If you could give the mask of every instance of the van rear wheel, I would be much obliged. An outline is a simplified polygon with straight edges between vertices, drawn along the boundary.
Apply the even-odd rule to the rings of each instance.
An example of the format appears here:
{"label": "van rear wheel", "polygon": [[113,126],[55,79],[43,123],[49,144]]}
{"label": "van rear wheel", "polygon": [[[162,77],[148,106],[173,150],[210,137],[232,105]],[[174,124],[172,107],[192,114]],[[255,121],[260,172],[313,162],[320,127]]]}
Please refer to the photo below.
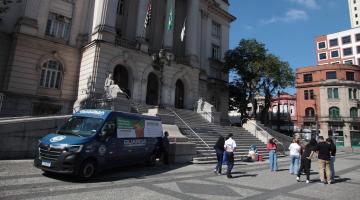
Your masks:
{"label": "van rear wheel", "polygon": [[146,162],[146,164],[150,166],[154,166],[156,163],[156,154],[154,153],[152,154],[148,157],[148,158]]}
{"label": "van rear wheel", "polygon": [[96,164],[95,162],[91,160],[86,160],[88,161],[84,161],[81,166],[78,174],[80,179],[83,180],[87,180],[93,177],[96,173]]}

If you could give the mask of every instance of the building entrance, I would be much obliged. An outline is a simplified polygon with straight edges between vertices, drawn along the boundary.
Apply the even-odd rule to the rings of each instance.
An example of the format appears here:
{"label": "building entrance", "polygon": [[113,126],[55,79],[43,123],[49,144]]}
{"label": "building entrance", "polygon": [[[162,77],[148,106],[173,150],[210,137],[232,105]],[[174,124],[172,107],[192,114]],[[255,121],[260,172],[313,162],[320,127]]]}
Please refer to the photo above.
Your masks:
{"label": "building entrance", "polygon": [[159,105],[159,100],[158,102],[159,94],[159,83],[158,78],[154,73],[150,73],[148,77],[147,87],[146,100],[146,104],[151,105]]}
{"label": "building entrance", "polygon": [[175,97],[175,108],[183,109],[184,107],[184,86],[181,80],[179,80],[176,82]]}
{"label": "building entrance", "polygon": [[125,67],[121,65],[117,65],[114,70],[113,77],[114,83],[118,85],[121,90],[126,93],[128,97],[131,97],[131,93],[129,87],[129,75],[128,71]]}

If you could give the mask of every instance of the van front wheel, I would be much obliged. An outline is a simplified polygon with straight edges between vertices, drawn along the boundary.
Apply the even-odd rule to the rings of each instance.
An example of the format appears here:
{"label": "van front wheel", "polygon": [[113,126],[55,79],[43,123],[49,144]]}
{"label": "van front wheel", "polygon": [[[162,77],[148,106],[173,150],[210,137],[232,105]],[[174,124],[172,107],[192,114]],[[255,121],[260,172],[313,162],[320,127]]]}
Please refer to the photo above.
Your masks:
{"label": "van front wheel", "polygon": [[91,160],[84,161],[81,166],[79,172],[79,176],[81,180],[87,180],[91,178],[95,175],[96,171],[96,166],[95,162]]}

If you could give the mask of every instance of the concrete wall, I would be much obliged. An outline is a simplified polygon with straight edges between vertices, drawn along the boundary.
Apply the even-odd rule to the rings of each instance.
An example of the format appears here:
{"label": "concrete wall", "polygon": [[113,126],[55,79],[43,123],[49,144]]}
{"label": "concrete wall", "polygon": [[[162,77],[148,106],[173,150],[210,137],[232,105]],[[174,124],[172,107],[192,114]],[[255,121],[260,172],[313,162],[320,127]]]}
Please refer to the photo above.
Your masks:
{"label": "concrete wall", "polygon": [[32,158],[34,157],[39,138],[43,137],[50,132],[54,131],[65,122],[65,119],[69,116],[59,116],[57,117],[48,117],[13,119],[0,121],[0,159],[17,159]]}

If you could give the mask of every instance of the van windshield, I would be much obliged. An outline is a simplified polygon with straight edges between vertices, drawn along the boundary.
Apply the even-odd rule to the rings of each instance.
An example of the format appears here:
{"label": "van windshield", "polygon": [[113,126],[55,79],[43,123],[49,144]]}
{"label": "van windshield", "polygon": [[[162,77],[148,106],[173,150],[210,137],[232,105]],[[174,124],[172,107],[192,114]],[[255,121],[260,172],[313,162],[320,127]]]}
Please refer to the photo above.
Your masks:
{"label": "van windshield", "polygon": [[74,135],[82,137],[88,137],[94,135],[101,126],[103,122],[103,119],[86,117],[74,116],[70,118],[69,118],[67,122],[58,130],[58,134],[67,134]]}

